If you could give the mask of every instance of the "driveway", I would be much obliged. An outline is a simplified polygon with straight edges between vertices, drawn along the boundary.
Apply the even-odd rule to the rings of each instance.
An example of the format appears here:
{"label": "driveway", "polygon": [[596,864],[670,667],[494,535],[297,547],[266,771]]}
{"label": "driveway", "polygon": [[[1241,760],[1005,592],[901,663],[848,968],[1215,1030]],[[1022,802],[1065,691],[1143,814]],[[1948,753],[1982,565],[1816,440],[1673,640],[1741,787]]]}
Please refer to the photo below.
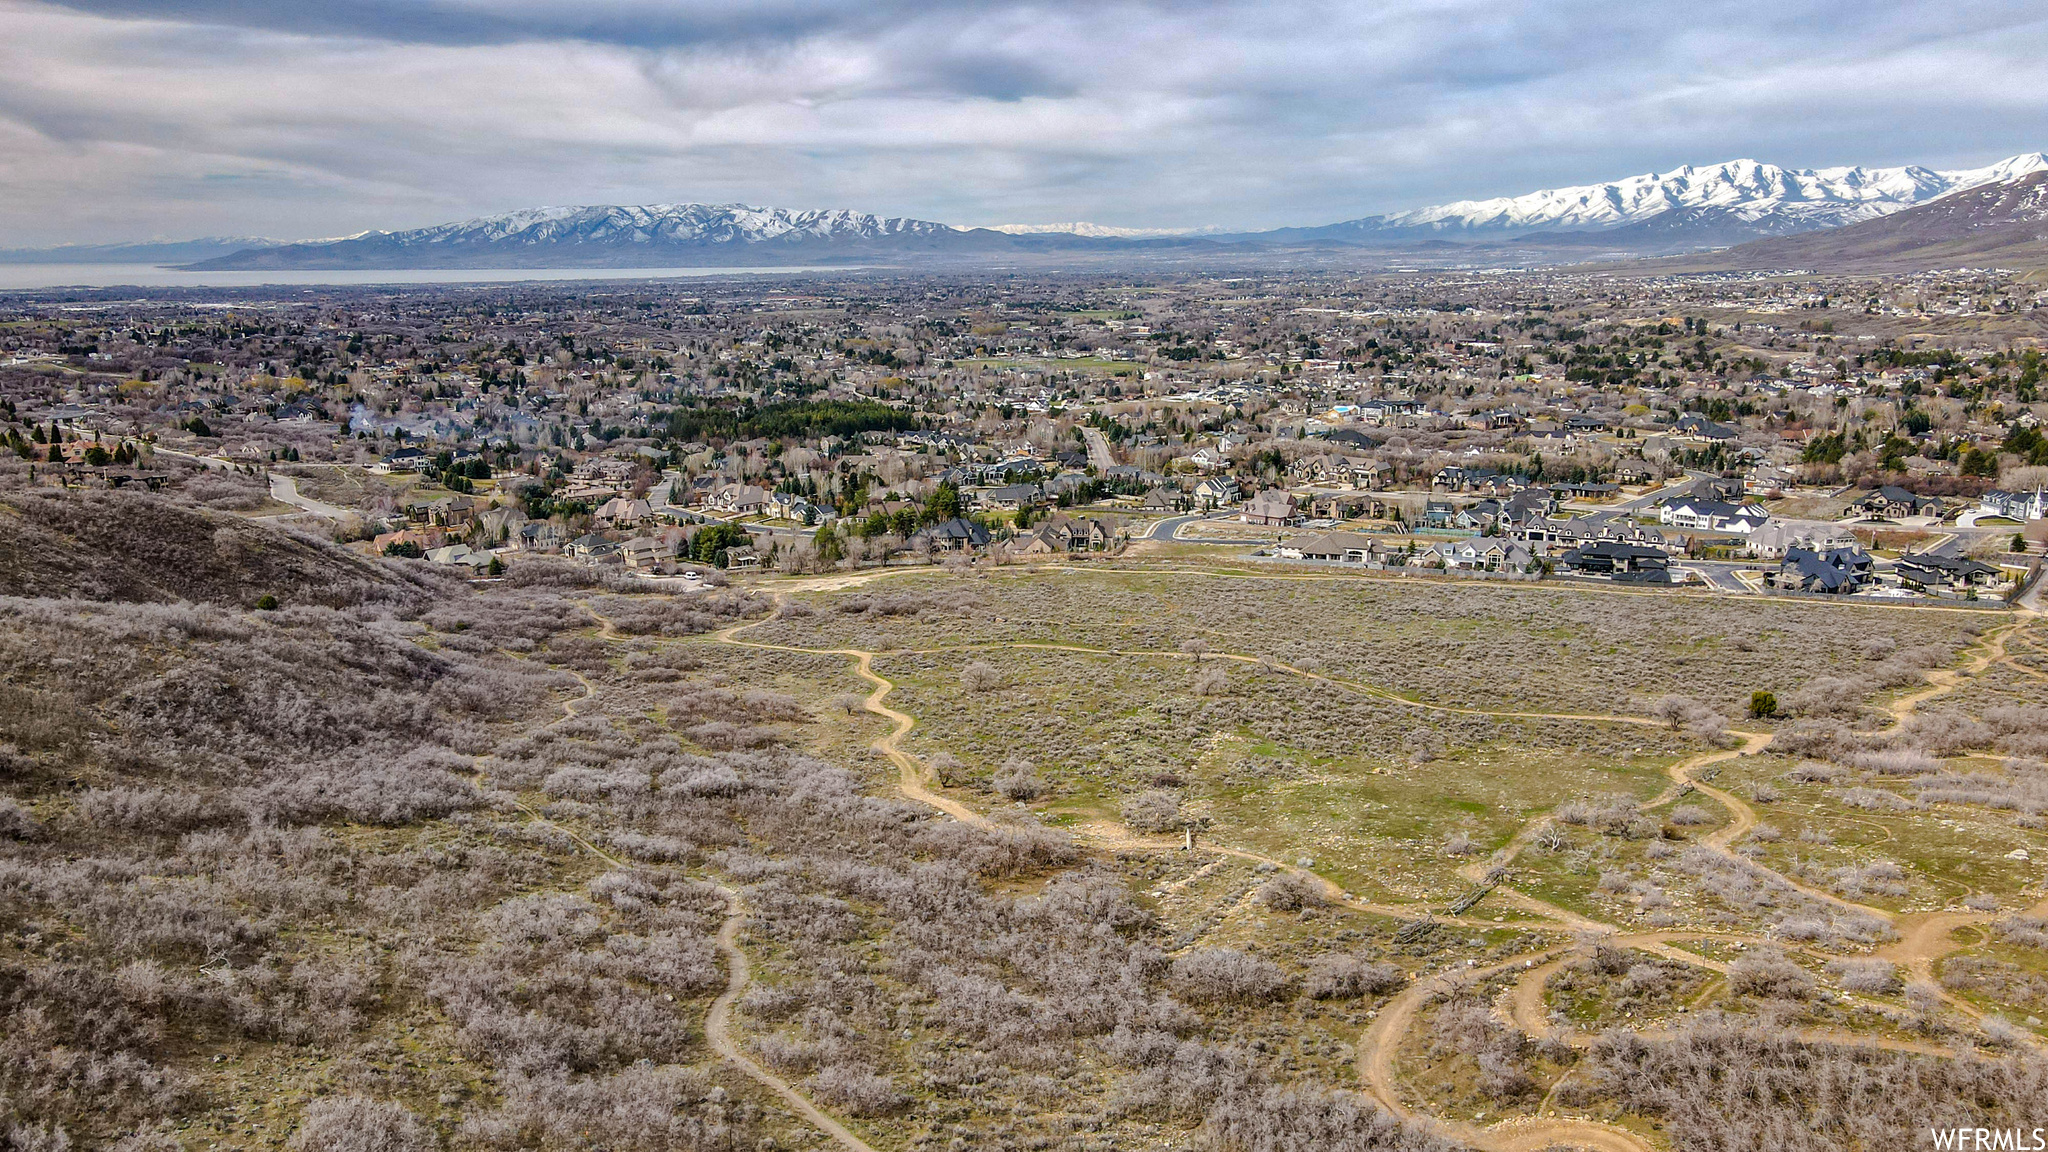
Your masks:
{"label": "driveway", "polygon": [[354,515],[352,511],[299,495],[294,478],[278,473],[270,473],[269,478],[271,497],[279,502],[299,508],[309,513],[329,519],[342,520]]}

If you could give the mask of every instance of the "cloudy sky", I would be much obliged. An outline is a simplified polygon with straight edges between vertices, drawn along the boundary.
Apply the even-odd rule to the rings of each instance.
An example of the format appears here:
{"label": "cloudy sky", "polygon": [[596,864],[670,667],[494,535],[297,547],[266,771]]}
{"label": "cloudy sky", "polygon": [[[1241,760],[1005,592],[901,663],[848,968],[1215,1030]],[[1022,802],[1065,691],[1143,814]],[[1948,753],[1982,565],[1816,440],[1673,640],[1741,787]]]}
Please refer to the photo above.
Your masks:
{"label": "cloudy sky", "polygon": [[1840,164],[1966,166],[2048,146],[2048,9],[2039,4],[1814,0],[1390,0],[1143,3],[867,0],[0,0],[0,245],[228,234],[299,238],[432,223],[537,204],[705,201],[850,208],[959,223],[1089,221],[1147,227],[1311,225],[1463,197],[1507,194],[1747,156],[1800,168]]}

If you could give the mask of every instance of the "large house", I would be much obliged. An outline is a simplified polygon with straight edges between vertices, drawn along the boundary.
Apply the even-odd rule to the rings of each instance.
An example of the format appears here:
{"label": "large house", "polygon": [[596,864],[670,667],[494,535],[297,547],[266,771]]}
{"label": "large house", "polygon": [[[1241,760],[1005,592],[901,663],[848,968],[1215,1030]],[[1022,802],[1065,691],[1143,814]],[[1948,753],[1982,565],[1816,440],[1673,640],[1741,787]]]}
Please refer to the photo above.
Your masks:
{"label": "large house", "polygon": [[1268,489],[1257,494],[1245,503],[1241,516],[1242,523],[1267,526],[1285,526],[1295,523],[1298,518],[1296,503],[1290,494],[1281,489]]}
{"label": "large house", "polygon": [[1380,541],[1355,532],[1337,531],[1310,539],[1289,541],[1276,548],[1276,553],[1283,558],[1349,563],[1365,563],[1383,560],[1387,551]]}
{"label": "large house", "polygon": [[1478,537],[1434,543],[1424,550],[1424,555],[1442,561],[1447,569],[1489,571],[1523,571],[1531,563],[1532,557],[1527,547],[1519,541],[1500,537]]}
{"label": "large house", "polygon": [[1764,526],[1769,521],[1769,513],[1761,505],[1751,504],[1738,505],[1699,497],[1678,497],[1659,507],[1659,519],[1661,524],[1684,529],[1747,535]]}
{"label": "large house", "polygon": [[1652,574],[1661,574],[1668,578],[1669,554],[1658,548],[1612,540],[1599,540],[1564,552],[1560,558],[1567,568],[1586,574],[1611,576],[1617,579],[1638,578]]}
{"label": "large house", "polygon": [[647,500],[622,497],[614,497],[603,504],[594,515],[598,523],[622,528],[631,527],[646,521],[652,517],[652,510]]}
{"label": "large house", "polygon": [[979,494],[979,501],[984,508],[1009,511],[1035,506],[1041,501],[1043,493],[1039,485],[1033,482],[1022,482],[988,490]]}
{"label": "large house", "polygon": [[1054,554],[1107,550],[1115,535],[1099,520],[1074,518],[1062,515],[1055,517],[1019,538],[1017,551],[1029,555]]}
{"label": "large house", "polygon": [[1894,561],[1894,570],[1902,585],[1922,591],[1944,589],[1971,589],[1987,586],[1999,577],[1999,569],[1978,561],[1928,552],[1905,555]]}
{"label": "large house", "polygon": [[909,543],[914,547],[927,543],[933,551],[969,551],[985,547],[991,542],[991,536],[987,529],[975,522],[957,517],[934,525],[912,536]]}
{"label": "large house", "polygon": [[1985,493],[1981,499],[1982,507],[1991,514],[2021,521],[2048,519],[2048,488],[2038,488],[2032,491],[2015,491],[1995,490]]}
{"label": "large house", "polygon": [[1738,435],[1738,429],[1721,424],[1696,414],[1686,414],[1678,419],[1674,431],[1677,436],[1703,442],[1722,442],[1732,440]]}
{"label": "large house", "polygon": [[1831,523],[1810,521],[1786,521],[1774,520],[1748,535],[1748,549],[1757,556],[1768,559],[1785,557],[1791,549],[1804,549],[1815,552],[1823,552],[1843,548],[1854,548],[1858,542],[1852,531]]}
{"label": "large house", "polygon": [[1942,516],[1945,508],[1938,498],[1921,496],[1894,485],[1883,485],[1858,502],[1855,507],[1868,516],[1895,519],[1916,516]]}
{"label": "large house", "polygon": [[1218,508],[1237,502],[1243,494],[1235,479],[1227,476],[1208,476],[1198,483],[1192,493],[1195,503],[1210,508]]}
{"label": "large house", "polygon": [[1821,551],[1800,547],[1786,549],[1777,572],[1766,574],[1766,581],[1776,587],[1799,591],[1838,594],[1853,593],[1873,583],[1875,579],[1873,559],[1858,547],[1839,547]]}

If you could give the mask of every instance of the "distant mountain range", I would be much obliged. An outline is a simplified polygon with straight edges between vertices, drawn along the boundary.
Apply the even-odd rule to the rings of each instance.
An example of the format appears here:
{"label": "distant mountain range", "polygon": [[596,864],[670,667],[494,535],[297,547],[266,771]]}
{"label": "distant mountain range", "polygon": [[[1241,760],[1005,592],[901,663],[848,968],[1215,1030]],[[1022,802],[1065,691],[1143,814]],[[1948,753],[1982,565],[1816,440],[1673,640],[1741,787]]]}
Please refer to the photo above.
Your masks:
{"label": "distant mountain range", "polygon": [[924,257],[974,255],[1008,250],[1031,241],[985,230],[962,231],[941,223],[840,210],[806,211],[738,205],[677,204],[540,208],[397,232],[370,232],[335,240],[290,244],[243,251],[192,264],[198,270],[276,269],[769,266],[864,263]]}
{"label": "distant mountain range", "polygon": [[2030,269],[2048,268],[2048,171],[2038,171],[2012,180],[1969,188],[1887,215],[1842,227],[1754,241],[1717,252],[1655,263],[1677,270],[1785,270],[1899,272],[1948,267],[1996,267]]}
{"label": "distant mountain range", "polygon": [[213,259],[244,251],[280,246],[287,241],[251,237],[211,237],[184,241],[150,241],[97,245],[71,245],[34,249],[0,249],[0,264],[173,264]]}
{"label": "distant mountain range", "polygon": [[[216,240],[0,252],[0,261],[178,262],[194,270],[609,267],[620,268],[781,266],[1053,260],[1077,266],[1135,260],[1262,262],[1280,260],[1444,267],[1629,260],[1728,249],[1732,260],[1765,260],[1828,249],[1817,237],[1879,223],[1974,190],[2012,187],[2048,171],[2048,155],[2033,151],[1981,168],[1941,172],[1921,167],[1797,169],[1744,160],[1494,199],[1461,201],[1313,227],[1245,233],[1120,228],[1084,223],[973,228],[855,212],[696,204],[538,208],[423,228],[302,242]],[[1771,247],[1767,241],[1796,237],[1812,241],[1803,246]]]}
{"label": "distant mountain range", "polygon": [[1554,232],[1608,232],[1640,228],[1643,235],[1673,235],[1704,228],[1719,235],[1747,229],[1753,237],[1837,227],[1879,217],[1961,189],[2008,181],[2048,169],[2048,155],[2037,152],[2015,156],[1984,168],[1939,172],[1916,166],[1870,169],[1859,167],[1795,170],[1744,159],[1703,168],[1691,166],[1599,184],[1543,191],[1510,198],[1465,201],[1349,221],[1306,231],[1341,236],[1434,234],[1446,238],[1484,238]]}

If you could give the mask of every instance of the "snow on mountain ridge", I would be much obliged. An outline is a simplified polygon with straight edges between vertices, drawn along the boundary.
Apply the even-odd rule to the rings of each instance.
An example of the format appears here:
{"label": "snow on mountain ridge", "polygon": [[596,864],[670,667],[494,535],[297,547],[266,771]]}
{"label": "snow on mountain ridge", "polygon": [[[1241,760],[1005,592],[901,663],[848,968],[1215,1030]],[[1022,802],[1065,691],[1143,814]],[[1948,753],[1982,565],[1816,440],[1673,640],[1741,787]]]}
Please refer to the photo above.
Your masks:
{"label": "snow on mountain ridge", "polygon": [[1353,221],[1362,229],[1425,229],[1435,231],[1524,231],[1542,229],[1602,230],[1642,222],[1681,208],[1717,209],[1754,223],[1773,216],[1800,227],[1828,227],[1874,218],[1954,191],[2013,179],[2048,168],[2048,155],[2038,152],[2015,156],[1980,169],[1939,172],[1917,166],[1871,169],[1858,166],[1811,170],[1789,169],[1745,158],[1702,168],[1688,165],[1663,173],[1650,173],[1605,183],[1539,191],[1520,196],[1460,201]]}
{"label": "snow on mountain ridge", "polygon": [[634,206],[554,206],[526,209],[451,223],[383,234],[399,245],[469,245],[506,242],[533,245],[573,242],[753,243],[807,237],[825,239],[862,239],[903,234],[934,234],[950,230],[943,225],[905,218],[889,218],[845,210],[796,210],[736,204],[715,205],[688,203]]}

